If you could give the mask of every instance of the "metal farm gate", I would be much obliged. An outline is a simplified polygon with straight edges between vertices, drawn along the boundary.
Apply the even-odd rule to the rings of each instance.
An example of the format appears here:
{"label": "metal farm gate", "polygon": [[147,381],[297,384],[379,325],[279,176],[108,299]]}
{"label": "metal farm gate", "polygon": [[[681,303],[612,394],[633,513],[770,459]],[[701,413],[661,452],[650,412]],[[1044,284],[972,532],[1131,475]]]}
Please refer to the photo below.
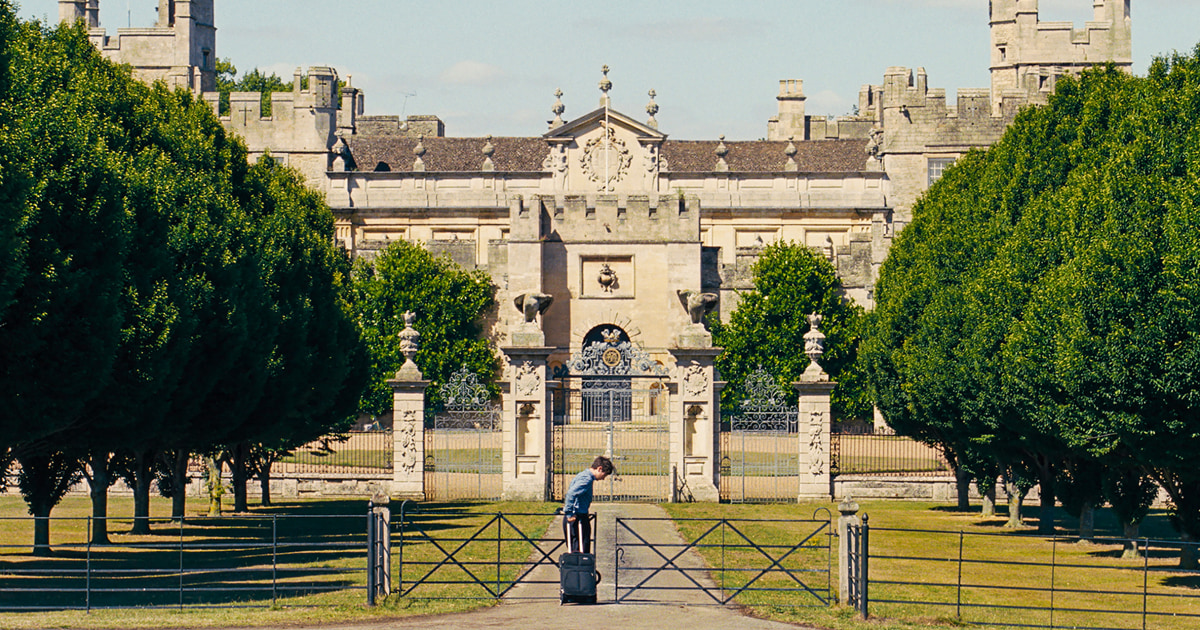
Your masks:
{"label": "metal farm gate", "polygon": [[799,489],[799,460],[798,409],[795,403],[787,400],[774,377],[760,367],[747,376],[744,382],[745,397],[721,433],[720,495],[722,501],[738,502],[796,501]]}
{"label": "metal farm gate", "polygon": [[667,500],[670,495],[669,393],[666,369],[628,341],[621,340],[618,331],[605,331],[604,340],[589,344],[555,376],[563,384],[557,393],[552,452],[552,493],[555,500],[562,500],[572,477],[589,466],[597,455],[609,456],[617,467],[616,475],[595,485],[594,500]]}
{"label": "metal farm gate", "polygon": [[502,458],[501,410],[499,405],[493,402],[487,387],[464,366],[439,388],[443,401],[443,408],[434,414],[431,429],[426,431],[425,460],[425,493],[428,500],[474,499],[481,500],[498,500],[501,494]]}

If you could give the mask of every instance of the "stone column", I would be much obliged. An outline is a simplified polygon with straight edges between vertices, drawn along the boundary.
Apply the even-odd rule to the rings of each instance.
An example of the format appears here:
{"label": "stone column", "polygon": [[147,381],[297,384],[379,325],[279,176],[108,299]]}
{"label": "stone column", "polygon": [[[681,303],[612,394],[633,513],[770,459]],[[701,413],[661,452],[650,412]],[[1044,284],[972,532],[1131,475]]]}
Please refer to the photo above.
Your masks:
{"label": "stone column", "polygon": [[510,335],[512,345],[501,349],[507,359],[506,378],[502,386],[502,497],[507,500],[542,501],[549,499],[552,404],[547,359],[557,349],[545,346],[545,336],[539,324],[543,315],[553,302],[552,296],[538,292],[526,292],[514,298],[514,304],[524,320],[515,325]]}
{"label": "stone column", "polygon": [[799,467],[798,500],[829,500],[832,495],[832,481],[830,469],[830,439],[831,427],[830,394],[836,385],[818,364],[817,359],[823,354],[825,337],[818,329],[821,319],[820,315],[809,315],[810,330],[805,336],[805,353],[810,357],[810,364],[794,386],[798,393]]}
{"label": "stone column", "polygon": [[501,349],[507,358],[506,379],[502,385],[503,429],[502,496],[504,500],[537,501],[548,501],[550,485],[550,461],[552,409],[551,388],[548,377],[548,357],[557,349],[543,346],[509,346]]}
{"label": "stone column", "polygon": [[424,424],[425,392],[429,384],[412,359],[418,348],[419,333],[411,327],[416,315],[407,311],[404,315],[406,326],[400,334],[402,352],[407,359],[393,379],[386,381],[393,391],[393,469],[392,494],[400,498],[425,500],[424,468],[425,454]]}
{"label": "stone column", "polygon": [[701,317],[693,317],[693,324],[677,337],[677,347],[671,350],[676,359],[675,379],[677,384],[671,403],[671,460],[678,468],[678,487],[672,493],[681,493],[680,499],[710,502],[719,502],[719,471],[720,393],[724,386],[714,365],[714,359],[723,349],[712,347],[711,336],[698,321]]}

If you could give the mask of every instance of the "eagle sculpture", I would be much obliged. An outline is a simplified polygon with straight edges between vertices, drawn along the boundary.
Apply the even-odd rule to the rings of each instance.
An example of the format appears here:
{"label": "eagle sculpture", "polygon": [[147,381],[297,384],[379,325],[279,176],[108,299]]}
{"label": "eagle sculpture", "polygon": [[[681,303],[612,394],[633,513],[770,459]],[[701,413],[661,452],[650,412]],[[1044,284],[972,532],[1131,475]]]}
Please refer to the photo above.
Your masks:
{"label": "eagle sculpture", "polygon": [[703,293],[698,291],[688,290],[678,290],[677,294],[682,304],[687,311],[693,324],[701,324],[705,316],[713,310],[719,302],[719,296],[712,293]]}
{"label": "eagle sculpture", "polygon": [[514,305],[522,314],[526,323],[534,323],[537,315],[542,314],[550,307],[553,301],[553,296],[547,294],[535,292],[520,294],[514,300]]}

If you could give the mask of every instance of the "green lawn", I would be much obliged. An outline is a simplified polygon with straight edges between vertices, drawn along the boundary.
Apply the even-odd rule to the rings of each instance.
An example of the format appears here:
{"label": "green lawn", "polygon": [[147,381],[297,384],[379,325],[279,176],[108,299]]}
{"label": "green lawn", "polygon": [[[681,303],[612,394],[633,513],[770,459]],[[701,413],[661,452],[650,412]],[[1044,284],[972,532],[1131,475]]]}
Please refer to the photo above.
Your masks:
{"label": "green lawn", "polygon": [[[111,498],[110,514],[121,516],[110,523],[112,547],[87,546],[86,527],[90,504],[85,497],[68,497],[54,512],[51,536],[53,558],[36,558],[30,555],[32,524],[19,497],[0,498],[0,605],[84,606],[89,589],[92,607],[152,604],[176,608],[0,613],[0,627],[16,629],[54,627],[81,628],[271,626],[299,623],[332,623],[451,612],[493,605],[492,599],[428,599],[435,597],[482,597],[461,586],[432,585],[408,598],[392,597],[374,609],[365,606],[365,500],[286,501],[270,507],[253,505],[249,514],[207,520],[199,512],[202,503],[193,500],[183,527],[169,520],[170,502],[156,497],[152,504],[152,535],[129,536],[131,499]],[[548,526],[553,505],[512,503],[468,504],[417,506],[436,514],[438,536],[468,536],[490,522],[496,512],[537,512],[545,516],[511,518],[522,530],[540,533]],[[528,543],[507,542],[502,547],[501,582],[510,578],[532,551]],[[417,562],[439,561],[445,556],[430,544],[406,545],[407,578]],[[496,559],[495,535],[489,545],[481,542],[461,553],[464,559]],[[185,586],[184,604],[217,606],[221,608],[178,608],[180,579]],[[180,575],[179,539],[191,547],[183,555],[184,574]],[[36,580],[28,571],[59,573]],[[13,593],[14,588],[42,588],[40,592]],[[491,581],[497,577],[485,569],[475,572]],[[104,589],[139,589],[137,593],[113,592]],[[393,574],[398,577],[399,556],[395,556]],[[511,525],[505,525],[505,536],[513,537]],[[89,555],[93,564],[90,575],[86,568]]]}
{"label": "green lawn", "polygon": [[[871,521],[871,621],[863,624],[848,608],[793,608],[761,603],[746,596],[737,600],[758,615],[842,630],[927,627],[973,622],[1009,624],[1048,624],[1049,612],[983,608],[977,605],[1049,606],[1052,571],[1056,627],[1141,628],[1141,616],[1066,611],[1070,608],[1113,610],[1141,613],[1145,560],[1121,560],[1119,545],[1081,543],[1038,536],[1030,529],[1015,531],[1003,529],[1004,516],[982,520],[978,511],[962,513],[935,504],[894,501],[861,502]],[[1146,588],[1149,611],[1165,614],[1148,618],[1147,627],[1172,630],[1198,627],[1200,619],[1168,616],[1177,613],[1200,614],[1200,576],[1175,571],[1178,557],[1157,549],[1151,554]],[[681,504],[665,506],[674,518],[810,518],[815,508],[826,507],[836,512],[833,505],[739,505]],[[1155,512],[1143,527],[1143,534],[1151,538],[1176,539],[1163,512]],[[1097,517],[1098,534],[1118,536],[1118,525],[1106,510]],[[809,525],[798,522],[787,534],[766,532],[768,542],[789,540]],[[963,584],[972,586],[958,590],[959,537],[963,538]],[[945,606],[893,604],[882,600],[940,602]],[[714,549],[704,549],[709,566],[719,566],[721,560]],[[888,584],[884,582],[916,582],[946,584],[942,586]],[[686,536],[695,535],[683,521],[679,530]],[[832,589],[837,590],[836,545]],[[962,601],[961,620],[955,616],[957,602]],[[931,530],[923,532],[895,532],[888,529]],[[1108,591],[1108,594],[1078,593],[1084,590]],[[1004,590],[998,587],[1036,589],[1031,591]],[[1063,538],[1074,532],[1060,528]],[[1053,559],[1056,567],[1043,566]]]}

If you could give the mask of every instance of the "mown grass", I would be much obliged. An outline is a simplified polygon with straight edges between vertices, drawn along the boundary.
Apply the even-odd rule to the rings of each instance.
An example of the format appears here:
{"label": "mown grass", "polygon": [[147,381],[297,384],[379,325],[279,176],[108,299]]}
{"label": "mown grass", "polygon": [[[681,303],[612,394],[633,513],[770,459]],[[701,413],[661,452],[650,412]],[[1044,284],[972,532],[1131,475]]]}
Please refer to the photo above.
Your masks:
{"label": "mown grass", "polygon": [[[122,516],[110,522],[112,546],[87,545],[87,519],[91,504],[83,497],[69,497],[54,511],[51,538],[54,556],[42,559],[31,555],[32,524],[19,497],[0,497],[0,606],[83,606],[90,591],[91,611],[0,612],[1,628],[129,628],[206,627],[336,623],[458,612],[492,605],[494,600],[456,585],[429,584],[415,598],[391,596],[372,609],[366,606],[366,500],[285,501],[269,507],[254,504],[249,514],[210,519],[201,516],[196,500],[182,526],[169,520],[169,501],[152,500],[152,533],[148,536],[129,535],[131,499],[118,497],[111,499],[110,514]],[[539,514],[509,519],[526,532],[545,532],[553,507],[540,503],[407,505],[427,513],[437,513],[439,537],[469,536],[491,521],[496,512]],[[501,543],[501,582],[510,578],[531,555],[529,543]],[[446,556],[429,545],[406,545],[406,562],[437,561]],[[462,557],[494,560],[498,544],[493,540],[462,552]],[[106,606],[152,606],[156,609],[94,609]],[[181,557],[186,572],[180,573],[179,540],[189,547]],[[184,608],[178,608],[180,580],[185,585]],[[399,576],[399,555],[393,555],[393,576]],[[513,537],[511,524],[504,536]],[[17,588],[45,589],[21,592]],[[393,533],[393,550],[399,545]],[[490,580],[498,576],[482,572]]]}
{"label": "mown grass", "polygon": [[[787,607],[743,597],[735,600],[754,615],[842,630],[873,628],[917,628],[978,623],[1047,625],[1051,622],[1049,610],[1000,609],[981,606],[1023,606],[1048,608],[1053,597],[1055,627],[1142,628],[1143,580],[1149,612],[1146,627],[1171,630],[1200,627],[1200,619],[1171,615],[1200,613],[1200,575],[1177,571],[1178,552],[1153,548],[1149,558],[1122,560],[1120,544],[1112,540],[1083,544],[1072,538],[1074,522],[1063,515],[1057,538],[1037,535],[1031,527],[1016,531],[1003,529],[1004,515],[983,520],[978,511],[961,512],[927,502],[860,502],[871,523],[871,621],[861,622],[848,607]],[[835,505],[740,505],[680,504],[665,506],[674,518],[722,518],[797,519],[794,527],[762,532],[765,542],[794,544],[798,534],[806,534],[811,525],[801,522],[822,506],[834,511]],[[1142,533],[1149,538],[1175,538],[1164,513],[1154,512],[1144,525]],[[1097,516],[1098,534],[1112,538],[1120,532],[1111,514],[1102,510]],[[721,566],[715,549],[701,549],[711,567]],[[963,541],[962,583],[969,586],[959,590],[959,538]],[[833,590],[837,591],[836,543],[834,539]],[[694,536],[686,521],[679,521],[681,534]],[[883,600],[926,602],[921,604],[887,603]],[[1131,614],[1108,614],[1096,610],[1115,610]]]}

